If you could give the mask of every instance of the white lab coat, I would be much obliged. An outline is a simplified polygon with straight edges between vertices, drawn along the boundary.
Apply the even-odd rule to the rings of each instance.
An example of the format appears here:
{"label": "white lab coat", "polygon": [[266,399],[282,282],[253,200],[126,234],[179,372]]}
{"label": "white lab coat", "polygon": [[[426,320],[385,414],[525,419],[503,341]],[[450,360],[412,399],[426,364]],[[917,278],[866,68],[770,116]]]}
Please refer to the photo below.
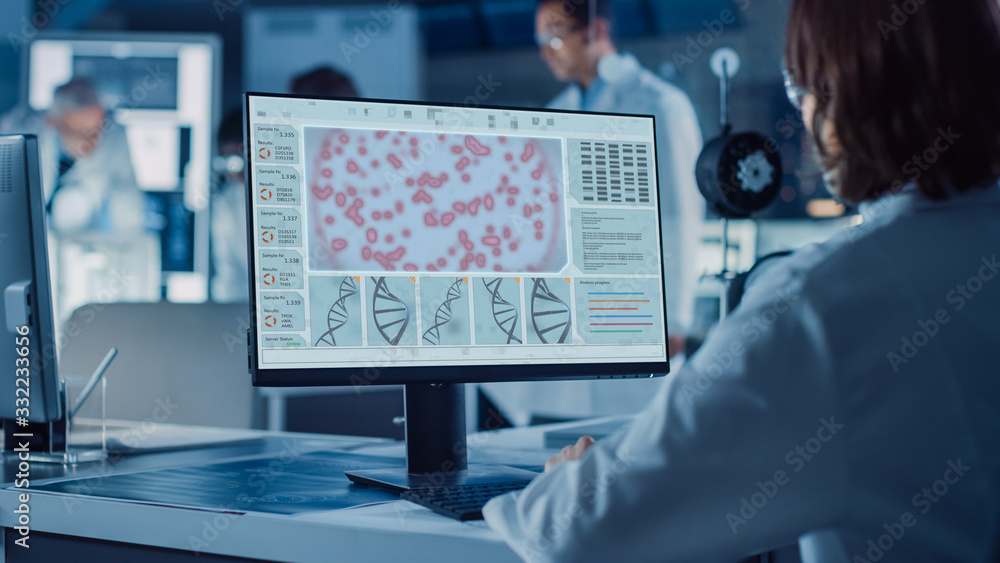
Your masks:
{"label": "white lab coat", "polygon": [[114,121],[110,114],[98,145],[89,156],[78,159],[62,178],[62,186],[53,197],[59,177],[59,162],[62,143],[58,132],[45,124],[44,114],[19,106],[0,119],[0,129],[10,133],[35,134],[38,138],[41,177],[46,201],[52,200],[49,227],[59,234],[70,234],[95,230],[99,228],[120,234],[141,231],[145,224],[145,198],[137,186],[124,126]]}
{"label": "white lab coat", "polygon": [[[696,185],[694,168],[703,145],[699,124],[692,105],[686,94],[640,66],[632,55],[611,54],[601,59],[598,66],[597,91],[586,102],[579,86],[573,84],[550,102],[548,108],[648,115],[655,116],[655,126],[662,236],[664,243],[665,291],[670,335],[682,335],[692,320],[695,286],[698,280],[697,255],[705,205]],[[509,383],[483,385],[483,390],[508,416],[523,424],[531,413],[563,418],[634,413],[645,406],[661,384],[660,380],[640,380]]]}
{"label": "white lab coat", "polygon": [[246,198],[244,182],[228,182],[212,197],[211,210],[211,237],[213,264],[215,271],[211,284],[213,301],[226,303],[247,301],[249,297],[249,286],[246,223]]}
{"label": "white lab coat", "polygon": [[124,126],[115,123],[106,129],[99,144],[89,156],[78,159],[62,178],[62,186],[53,196],[58,178],[60,141],[55,131],[47,128],[39,138],[39,147],[46,198],[52,198],[50,226],[61,235],[101,229],[119,234],[141,232],[145,225],[145,199],[137,184],[125,133]]}
{"label": "white lab coat", "polygon": [[562,464],[520,492],[492,499],[483,512],[488,523],[527,561],[704,561],[727,560],[798,542],[804,563],[898,561],[988,562],[1000,560],[1000,384],[995,354],[1000,337],[1000,190],[988,189],[938,204],[910,191],[862,207],[865,223],[824,243],[802,249],[761,275],[733,314],[724,320],[688,364],[667,379],[664,389],[629,429],[595,445],[578,461]]}

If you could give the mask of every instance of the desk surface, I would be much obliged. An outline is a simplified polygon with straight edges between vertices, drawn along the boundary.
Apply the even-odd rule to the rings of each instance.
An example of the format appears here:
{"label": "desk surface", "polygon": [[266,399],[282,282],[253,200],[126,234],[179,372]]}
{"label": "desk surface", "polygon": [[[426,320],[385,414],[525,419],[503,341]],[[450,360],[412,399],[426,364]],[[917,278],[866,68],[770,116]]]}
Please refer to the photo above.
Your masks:
{"label": "desk surface", "polygon": [[[349,488],[343,475],[310,475],[295,487],[321,487],[328,478],[331,493],[304,500],[287,492],[296,472],[319,459],[331,464],[374,462],[402,467],[404,456],[402,443],[366,438],[251,431],[236,431],[259,441],[185,451],[132,456],[70,468],[30,464],[30,489],[11,487],[19,463],[8,455],[4,461],[4,488],[0,489],[0,523],[11,536],[17,523],[13,508],[20,493],[30,493],[30,531],[211,554],[280,561],[328,561],[333,559],[349,561],[412,560],[415,554],[433,554],[434,561],[518,561],[516,555],[482,522],[462,523],[437,515],[422,507],[367,489]],[[555,451],[542,449],[542,431],[530,427],[469,436],[470,463],[500,463],[538,469]],[[265,499],[271,510],[257,510],[247,498]],[[224,491],[229,487],[245,495],[240,502],[226,501],[237,497]],[[294,503],[307,500],[306,507]],[[15,560],[16,552],[5,554]],[[186,427],[196,434],[198,427]]]}

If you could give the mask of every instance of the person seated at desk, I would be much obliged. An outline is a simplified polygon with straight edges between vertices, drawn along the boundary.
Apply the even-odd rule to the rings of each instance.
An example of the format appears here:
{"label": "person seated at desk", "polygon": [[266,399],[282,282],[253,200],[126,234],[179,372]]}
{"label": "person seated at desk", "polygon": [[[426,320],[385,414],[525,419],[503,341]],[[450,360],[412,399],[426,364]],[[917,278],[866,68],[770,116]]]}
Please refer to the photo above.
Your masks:
{"label": "person seated at desk", "polygon": [[94,87],[86,78],[76,77],[55,89],[51,106],[46,113],[42,130],[38,132],[43,185],[50,216],[50,228],[61,234],[74,234],[87,232],[126,233],[141,231],[145,225],[145,199],[137,185],[123,126],[108,118]]}
{"label": "person seated at desk", "polygon": [[803,562],[1000,562],[1000,383],[993,353],[1000,338],[1000,101],[1000,5],[994,0],[923,3],[901,24],[896,0],[793,0],[787,34],[789,93],[798,105],[832,188],[844,199],[861,203],[864,223],[783,259],[752,284],[739,305],[628,429],[594,445],[585,439],[553,459],[549,471],[522,491],[494,498],[484,508],[485,521],[526,561],[725,561],[798,542]]}

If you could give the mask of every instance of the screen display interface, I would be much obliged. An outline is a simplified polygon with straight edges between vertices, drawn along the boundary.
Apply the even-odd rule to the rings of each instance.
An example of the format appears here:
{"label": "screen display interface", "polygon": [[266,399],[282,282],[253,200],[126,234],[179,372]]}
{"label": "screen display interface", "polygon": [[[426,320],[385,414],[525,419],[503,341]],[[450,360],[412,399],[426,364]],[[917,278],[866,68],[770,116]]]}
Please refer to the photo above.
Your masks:
{"label": "screen display interface", "polygon": [[249,94],[249,182],[258,365],[263,369],[362,367],[373,364],[407,367],[430,366],[664,362],[667,352],[653,119],[649,117],[425,105],[357,100],[318,100]]}

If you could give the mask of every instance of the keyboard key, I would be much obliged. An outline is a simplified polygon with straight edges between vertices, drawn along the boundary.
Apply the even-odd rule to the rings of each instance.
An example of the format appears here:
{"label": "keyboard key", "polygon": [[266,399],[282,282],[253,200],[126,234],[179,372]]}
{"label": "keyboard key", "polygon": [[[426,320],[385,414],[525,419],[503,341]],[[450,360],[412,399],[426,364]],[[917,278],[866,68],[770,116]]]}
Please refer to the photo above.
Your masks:
{"label": "keyboard key", "polygon": [[464,485],[411,490],[402,494],[401,498],[429,508],[438,513],[462,521],[482,519],[482,507],[493,497],[513,491],[522,489],[528,485],[527,481],[509,483]]}

